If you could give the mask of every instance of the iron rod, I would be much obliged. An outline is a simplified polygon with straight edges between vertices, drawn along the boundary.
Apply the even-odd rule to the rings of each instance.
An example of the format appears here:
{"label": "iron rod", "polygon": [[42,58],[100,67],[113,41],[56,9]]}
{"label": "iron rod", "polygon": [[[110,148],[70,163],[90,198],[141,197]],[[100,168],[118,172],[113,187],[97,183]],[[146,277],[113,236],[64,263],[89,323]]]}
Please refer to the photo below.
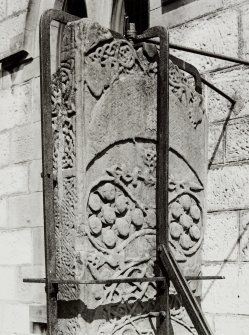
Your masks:
{"label": "iron rod", "polygon": [[[154,282],[165,281],[167,277],[159,277],[143,278],[131,277],[129,278],[117,278],[109,279],[97,280],[93,280],[79,281],[70,279],[68,280],[52,279],[51,278],[50,283],[57,284],[62,284],[66,285],[73,284],[81,285],[96,284],[104,284],[123,283],[144,282]],[[186,276],[185,279],[188,280],[208,280],[221,279],[225,279],[225,277],[223,276]],[[46,282],[46,278],[25,278],[24,277],[23,282],[28,283],[44,283]]]}
{"label": "iron rod", "polygon": [[223,60],[240,64],[245,65],[249,65],[249,61],[244,60],[237,58],[223,55],[210,52],[202,50],[189,47],[187,47],[171,43],[169,44],[170,48],[187,52],[197,54],[204,56],[210,57]]}
{"label": "iron rod", "polygon": [[213,84],[208,81],[202,77],[201,76],[201,81],[206,85],[215,91],[226,99],[234,105],[236,102],[236,100],[235,100],[224,92],[218,88]]}

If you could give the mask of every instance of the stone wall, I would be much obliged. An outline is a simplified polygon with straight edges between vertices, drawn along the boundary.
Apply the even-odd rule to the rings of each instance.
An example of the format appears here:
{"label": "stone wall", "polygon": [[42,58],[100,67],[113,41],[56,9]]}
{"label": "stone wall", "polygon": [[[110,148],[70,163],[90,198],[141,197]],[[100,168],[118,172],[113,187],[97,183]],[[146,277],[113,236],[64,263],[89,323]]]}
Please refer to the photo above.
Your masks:
{"label": "stone wall", "polygon": [[[203,282],[203,292],[202,305],[215,335],[228,334],[247,334],[249,325],[249,294],[248,290],[249,270],[249,200],[248,196],[249,180],[249,113],[248,94],[249,86],[248,67],[237,64],[195,55],[188,53],[171,50],[171,52],[191,63],[210,81],[230,95],[236,93],[240,95],[243,103],[237,115],[231,110],[230,103],[213,91],[206,88],[205,92],[206,102],[206,110],[209,121],[209,160],[208,183],[208,215],[203,250],[203,275],[220,275],[225,276],[225,280],[207,281]],[[169,5],[162,7],[159,1],[154,0],[151,14],[151,25],[161,24],[170,28],[170,42],[239,58],[248,59],[249,21],[249,8],[248,1],[232,0],[189,1],[179,0]]]}
{"label": "stone wall", "polygon": [[[0,0],[0,59],[22,50],[29,52],[29,56],[25,63],[8,71],[1,70],[0,85],[0,252],[0,335],[42,333],[44,318],[44,308],[45,296],[43,284],[22,284],[22,277],[44,277],[43,219],[42,206],[40,116],[38,23],[41,13],[48,8],[62,8],[63,0]],[[247,137],[249,130],[248,68],[240,65],[184,53],[177,52],[181,57],[194,64],[208,79],[228,93],[233,94],[234,90],[239,92],[244,104],[237,116],[230,110],[227,101],[209,89],[205,90],[207,115],[209,119],[209,146],[210,150],[209,187],[208,205],[209,209],[203,253],[203,274],[210,275],[217,274],[226,276],[225,280],[203,282],[203,307],[216,335],[225,334],[247,335],[249,324],[249,294],[248,289],[249,267],[249,202],[248,198],[249,180],[249,141]],[[247,59],[249,52],[249,8],[248,1],[236,0],[179,0],[170,5],[161,7],[160,0],[151,0],[151,26],[162,24],[170,27],[171,42]],[[58,27],[54,24],[52,28],[53,53],[53,63],[55,68],[57,32]]]}

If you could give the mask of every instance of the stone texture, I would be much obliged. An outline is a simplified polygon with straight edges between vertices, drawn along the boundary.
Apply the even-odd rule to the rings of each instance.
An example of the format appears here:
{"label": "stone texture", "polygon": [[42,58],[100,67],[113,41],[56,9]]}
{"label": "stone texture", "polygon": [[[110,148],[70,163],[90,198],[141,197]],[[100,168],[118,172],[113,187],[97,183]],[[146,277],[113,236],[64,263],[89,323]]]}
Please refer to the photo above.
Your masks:
{"label": "stone texture", "polygon": [[44,240],[44,228],[42,227],[32,229],[33,247],[33,264],[38,265],[45,265],[45,259]]}
{"label": "stone texture", "polygon": [[10,136],[9,132],[5,132],[5,133],[0,134],[0,167],[7,165],[10,161]]}
{"label": "stone texture", "polygon": [[214,12],[222,8],[223,4],[222,0],[213,0],[205,1],[207,0],[202,0],[191,2],[184,0],[179,0],[177,6],[173,5],[166,6],[163,8],[163,12],[162,23],[166,26],[170,28],[171,27],[177,26],[184,23],[199,17],[203,15],[207,15],[212,12]]}
{"label": "stone texture", "polygon": [[10,194],[23,193],[27,192],[28,186],[28,175],[27,166],[25,165],[12,165],[7,167],[0,169],[0,194],[1,196]]}
{"label": "stone texture", "polygon": [[208,215],[207,222],[204,239],[203,250],[203,261],[236,261],[238,258],[239,232],[238,215],[236,212],[223,212],[221,213],[211,213]]}
{"label": "stone texture", "polygon": [[0,131],[11,128],[15,126],[20,125],[27,123],[30,119],[31,107],[31,85],[29,82],[24,84],[15,86],[11,88],[4,90],[0,91],[0,104],[1,108],[0,121]]}
{"label": "stone texture", "polygon": [[21,195],[8,198],[8,216],[9,214],[8,223],[9,228],[33,227],[38,226],[43,226],[43,201],[41,192],[32,193],[27,195]]}
{"label": "stone texture", "polygon": [[41,159],[41,126],[40,122],[38,122],[33,124],[22,127],[14,128],[11,134],[11,161],[14,163],[18,163],[32,160],[37,159]]}
{"label": "stone texture", "polygon": [[21,230],[5,230],[7,231],[1,230],[0,233],[0,242],[1,248],[5,251],[0,254],[0,265],[4,265],[27,264],[32,264],[32,233],[30,229],[23,229]]}
{"label": "stone texture", "polygon": [[26,13],[27,12],[20,12],[20,14],[19,14],[1,22],[0,23],[0,59],[4,58],[16,52],[21,50],[23,47],[25,27]]}
{"label": "stone texture", "polygon": [[0,20],[1,20],[5,17],[6,13],[6,0],[1,0],[0,3]]}
{"label": "stone texture", "polygon": [[[114,38],[108,30],[88,20],[79,20],[67,26],[64,33],[60,67],[52,79],[52,114],[54,149],[53,162],[56,251],[56,275],[63,278],[114,278],[128,277],[136,273],[145,276],[154,275],[153,265],[156,260],[155,244],[156,208],[155,204],[157,151],[156,144],[156,82],[155,61],[147,55],[144,49],[135,50],[131,44]],[[170,143],[169,222],[170,230],[169,241],[173,253],[181,262],[181,267],[185,275],[199,275],[201,266],[201,249],[205,216],[206,166],[206,119],[203,106],[203,99],[175,64],[170,61]],[[61,302],[81,299],[87,309],[98,309],[102,314],[104,307],[108,315],[101,324],[97,314],[89,324],[89,313],[83,311],[77,322],[81,331],[87,328],[89,334],[140,333],[155,333],[147,316],[154,309],[147,301],[156,299],[156,287],[139,283],[135,288],[130,286],[104,285],[97,291],[88,286],[74,288],[60,287]],[[173,327],[182,331],[185,326],[190,327],[191,323],[178,303],[174,302],[172,307],[173,313],[177,313]],[[127,317],[118,319],[114,326],[110,316],[123,308]],[[200,285],[198,281],[191,285],[195,295],[200,296]],[[73,320],[67,319],[57,323],[65,323],[71,333]],[[135,303],[130,314],[129,300]],[[66,84],[62,91],[60,81]]]}
{"label": "stone texture", "polygon": [[30,266],[22,266],[18,268],[18,277],[17,282],[15,287],[16,295],[16,299],[19,301],[27,303],[45,303],[46,298],[46,294],[44,288],[44,284],[41,284],[23,283],[23,278],[44,278],[45,276],[45,267],[43,266],[34,265]]}
{"label": "stone texture", "polygon": [[6,198],[4,198],[0,200],[0,228],[6,228],[8,223],[7,221],[8,213],[7,202]]}
{"label": "stone texture", "polygon": [[248,195],[249,175],[249,165],[245,164],[246,165],[230,166],[226,166],[214,169],[209,171],[208,176],[208,208],[210,211],[217,210],[229,209],[238,208],[247,208],[249,205]]}
{"label": "stone texture", "polygon": [[235,122],[230,122],[227,127],[226,142],[226,162],[245,160],[249,160],[249,119],[245,118]]}
{"label": "stone texture", "polygon": [[[0,266],[0,276],[1,280],[0,291],[0,301],[3,300],[13,300],[17,299],[16,291],[17,279],[17,271],[16,267],[10,266],[12,267],[4,266]],[[1,327],[0,330],[1,332]]]}
{"label": "stone texture", "polygon": [[[211,81],[215,85],[232,97],[235,93],[239,96],[240,104],[238,117],[248,115],[249,111],[249,99],[248,95],[249,85],[249,69],[242,67],[237,67],[217,72],[209,76],[207,79]],[[207,113],[209,121],[212,122],[219,120],[225,120],[229,117],[231,119],[237,117],[237,115],[230,111],[231,105],[227,100],[212,90],[208,88]]]}
{"label": "stone texture", "polygon": [[248,284],[249,272],[249,263],[245,263],[240,266],[239,276],[238,289],[238,294],[239,302],[238,309],[237,313],[239,314],[248,315],[249,318],[249,313],[248,309],[249,303],[249,288]]}
{"label": "stone texture", "polygon": [[225,315],[219,315],[215,316],[215,335],[225,335],[223,334],[230,335],[234,335],[232,334],[241,335],[246,335],[248,334],[249,320],[248,316]]}
{"label": "stone texture", "polygon": [[240,214],[240,259],[243,261],[249,261],[249,212],[247,211],[242,211]]}
{"label": "stone texture", "polygon": [[242,52],[242,56],[245,58],[247,58],[249,54],[249,32],[249,9],[248,2],[245,6],[241,7],[241,26],[243,45]]}
{"label": "stone texture", "polygon": [[224,133],[225,133],[224,129],[223,124],[211,124],[210,126],[209,124],[208,137],[208,155],[209,165],[223,163],[224,161],[224,140],[225,136]]}
{"label": "stone texture", "polygon": [[40,77],[36,77],[38,78],[34,78],[32,82],[32,119],[35,123],[36,122],[41,120],[41,106],[40,87]]}
{"label": "stone texture", "polygon": [[30,329],[29,318],[29,307],[27,304],[15,303],[1,303],[0,306],[0,312],[2,320],[1,327],[2,334],[10,335],[13,334],[29,334]]}
{"label": "stone texture", "polygon": [[223,263],[215,265],[206,265],[202,267],[203,275],[218,275],[225,276],[225,279],[221,280],[203,281],[202,286],[203,284],[202,290],[203,294],[202,301],[202,307],[205,312],[214,314],[221,313],[231,313],[238,314],[238,309],[239,301],[238,294],[239,272],[239,266],[236,264]]}
{"label": "stone texture", "polygon": [[7,14],[8,16],[18,13],[16,12],[24,11],[28,9],[28,6],[29,0],[20,0],[16,1],[7,1]]}
{"label": "stone texture", "polygon": [[[182,25],[179,27],[171,29],[170,34],[170,42],[173,43],[195,48],[206,50],[210,52],[221,53],[236,57],[238,56],[239,41],[238,36],[238,13],[235,11],[231,11],[227,12],[222,12],[216,15],[209,16],[204,20],[201,18]],[[196,66],[198,70],[202,72],[230,65],[229,63],[212,58],[205,57],[177,51],[175,52],[172,51],[172,53]]]}
{"label": "stone texture", "polygon": [[37,192],[42,191],[42,175],[41,177],[42,171],[42,161],[40,160],[35,160],[31,162],[29,168],[29,191],[32,192]]}

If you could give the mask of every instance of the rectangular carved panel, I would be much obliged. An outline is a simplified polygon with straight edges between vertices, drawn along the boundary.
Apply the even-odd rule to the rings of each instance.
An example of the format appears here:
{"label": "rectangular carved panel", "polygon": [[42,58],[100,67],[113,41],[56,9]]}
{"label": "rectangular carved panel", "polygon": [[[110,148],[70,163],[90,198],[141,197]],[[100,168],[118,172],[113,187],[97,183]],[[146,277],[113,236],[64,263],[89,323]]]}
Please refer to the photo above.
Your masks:
{"label": "rectangular carved panel", "polygon": [[[157,59],[158,55],[156,47],[150,47],[145,43],[137,49],[127,40],[112,35],[110,31],[87,19],[67,24],[64,34],[60,67],[53,76],[52,89],[54,149],[54,200],[56,231],[56,268],[58,278],[84,280],[135,277],[154,277],[156,264],[156,204],[155,199],[157,150],[156,145]],[[174,254],[181,265],[185,275],[199,275],[201,262],[200,247],[202,243],[205,214],[206,155],[205,120],[201,97],[174,63],[170,62],[170,155],[169,206],[169,242]],[[136,334],[151,335],[156,333],[156,317],[158,313],[156,303],[156,283],[151,282],[99,285],[59,285],[57,334],[131,335]],[[194,334],[193,327],[175,290],[170,287],[172,325],[178,334]],[[193,282],[191,286],[196,295],[200,296],[200,287]]]}

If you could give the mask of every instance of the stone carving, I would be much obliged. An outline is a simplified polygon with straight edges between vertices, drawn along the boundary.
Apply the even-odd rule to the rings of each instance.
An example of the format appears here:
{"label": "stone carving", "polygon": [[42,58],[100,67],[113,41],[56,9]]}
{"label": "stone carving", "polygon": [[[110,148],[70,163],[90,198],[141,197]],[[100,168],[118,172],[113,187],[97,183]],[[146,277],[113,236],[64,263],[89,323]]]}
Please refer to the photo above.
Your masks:
{"label": "stone carving", "polygon": [[182,104],[188,108],[188,115],[191,122],[196,129],[198,124],[202,122],[203,114],[204,116],[203,97],[195,91],[195,90],[189,83],[187,79],[185,74],[170,60],[169,77],[169,83],[171,92],[176,95]]}
{"label": "stone carving", "polygon": [[[123,39],[113,37],[109,31],[90,21],[85,19],[70,23],[65,29],[60,66],[52,79],[52,113],[54,140],[54,200],[56,231],[56,264],[58,277],[82,280],[135,277],[154,277],[156,262],[156,210],[155,195],[156,185],[156,101],[157,49],[145,43],[136,49],[131,43]],[[172,250],[180,264],[185,275],[200,275],[200,253],[203,236],[205,205],[204,201],[205,183],[205,120],[201,97],[176,65],[170,62],[170,165],[169,194],[169,240]],[[59,287],[60,306],[57,330],[58,334],[139,335],[156,335],[156,318],[158,314],[156,303],[156,282],[137,282],[123,284],[81,285],[64,285]],[[170,290],[171,320],[176,333],[196,334],[184,307],[180,297],[172,286]],[[196,296],[200,296],[200,286],[195,282],[189,283]],[[200,159],[196,164],[197,154]]]}

